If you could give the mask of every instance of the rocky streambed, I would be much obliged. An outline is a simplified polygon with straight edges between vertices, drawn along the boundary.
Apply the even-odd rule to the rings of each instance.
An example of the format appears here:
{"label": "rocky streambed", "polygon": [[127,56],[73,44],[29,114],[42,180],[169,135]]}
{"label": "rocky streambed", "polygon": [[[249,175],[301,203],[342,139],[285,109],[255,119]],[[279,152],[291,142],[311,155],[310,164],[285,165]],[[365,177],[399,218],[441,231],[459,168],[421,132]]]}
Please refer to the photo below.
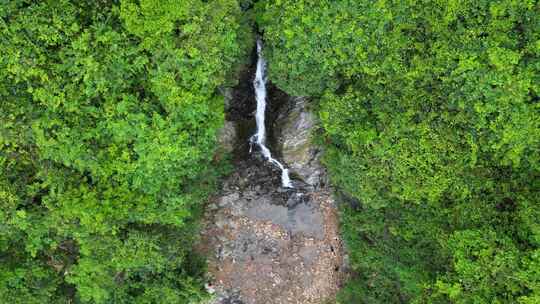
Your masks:
{"label": "rocky streambed", "polygon": [[204,219],[203,240],[200,250],[208,257],[210,280],[208,288],[215,296],[211,303],[277,304],[286,303],[319,304],[332,299],[339,288],[344,276],[343,248],[339,235],[337,213],[335,203],[326,184],[326,175],[319,162],[320,153],[312,140],[312,133],[316,123],[315,116],[308,111],[306,99],[289,97],[274,87],[270,87],[267,125],[272,149],[290,170],[293,178],[294,189],[281,188],[280,171],[264,160],[257,150],[250,154],[248,138],[254,130],[253,115],[253,103],[250,74],[248,70],[238,87],[225,93],[228,98],[228,119],[220,139],[223,148],[233,152],[235,171],[224,180],[220,192],[210,202]]}

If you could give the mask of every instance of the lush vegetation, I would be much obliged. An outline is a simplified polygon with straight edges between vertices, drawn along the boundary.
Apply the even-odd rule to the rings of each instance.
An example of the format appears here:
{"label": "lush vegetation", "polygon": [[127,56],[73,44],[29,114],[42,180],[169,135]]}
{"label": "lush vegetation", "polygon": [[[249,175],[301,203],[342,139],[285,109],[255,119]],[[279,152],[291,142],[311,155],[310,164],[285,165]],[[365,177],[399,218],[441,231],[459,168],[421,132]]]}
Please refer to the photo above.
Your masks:
{"label": "lush vegetation", "polygon": [[508,0],[486,1],[458,0],[446,1],[282,0],[257,3],[258,20],[270,48],[267,52],[271,79],[290,94],[315,96],[320,102],[320,113],[327,150],[325,160],[334,182],[343,192],[349,202],[342,210],[344,231],[356,276],[341,294],[340,303],[540,303],[540,84],[540,3],[532,0]]}
{"label": "lush vegetation", "polygon": [[204,265],[191,251],[202,203],[213,186],[219,170],[213,160],[216,132],[223,122],[223,101],[215,88],[227,83],[239,59],[247,58],[246,41],[253,41],[245,27],[239,4],[234,0],[171,0],[79,1],[57,0],[45,1],[11,0],[0,4],[0,172],[0,303],[190,303],[205,296],[202,280]]}
{"label": "lush vegetation", "polygon": [[339,303],[540,303],[540,3],[535,0],[370,1],[366,0],[72,0],[13,0],[0,3],[0,268],[0,303],[193,303],[206,297],[203,287],[204,263],[192,251],[202,204],[213,188],[220,171],[215,149],[216,133],[223,123],[223,102],[218,87],[233,84],[235,72],[254,44],[250,18],[254,17],[264,37],[271,81],[291,95],[311,96],[317,105],[324,131],[320,139],[326,144],[325,161],[334,183],[343,194],[342,221],[352,266],[356,273],[339,296]]}

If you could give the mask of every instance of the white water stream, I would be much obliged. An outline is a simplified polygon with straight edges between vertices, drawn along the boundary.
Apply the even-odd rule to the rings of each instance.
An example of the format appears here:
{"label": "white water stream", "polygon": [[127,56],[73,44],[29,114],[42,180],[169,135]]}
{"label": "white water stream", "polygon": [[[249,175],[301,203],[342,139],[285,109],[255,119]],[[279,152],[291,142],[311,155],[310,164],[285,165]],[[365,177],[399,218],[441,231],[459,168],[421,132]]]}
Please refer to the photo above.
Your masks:
{"label": "white water stream", "polygon": [[290,180],[288,170],[280,162],[273,158],[269,149],[265,145],[266,136],[265,121],[266,99],[267,92],[266,89],[266,62],[262,53],[262,42],[259,38],[257,41],[257,50],[258,58],[255,78],[253,82],[256,95],[257,106],[256,113],[256,120],[257,132],[252,136],[250,140],[252,144],[255,143],[259,146],[264,157],[270,162],[274,164],[281,169],[282,173],[281,179],[283,187],[289,188],[293,187]]}

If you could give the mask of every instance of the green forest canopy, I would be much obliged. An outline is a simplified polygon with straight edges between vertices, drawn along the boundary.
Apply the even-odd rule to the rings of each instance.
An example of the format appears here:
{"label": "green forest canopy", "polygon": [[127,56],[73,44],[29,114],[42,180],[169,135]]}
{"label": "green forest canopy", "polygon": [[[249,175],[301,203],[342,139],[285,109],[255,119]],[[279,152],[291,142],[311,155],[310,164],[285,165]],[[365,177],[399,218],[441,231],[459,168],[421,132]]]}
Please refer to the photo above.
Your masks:
{"label": "green forest canopy", "polygon": [[344,235],[356,274],[339,296],[339,303],[540,303],[540,3],[530,0],[467,1],[261,0],[22,1],[13,0],[0,3],[0,213],[0,302],[15,303],[193,303],[206,297],[202,287],[205,263],[191,253],[201,207],[219,175],[219,164],[214,161],[216,133],[223,123],[223,99],[216,88],[233,84],[236,72],[253,47],[253,16],[265,41],[271,80],[289,94],[311,96],[321,118],[326,165],[345,202],[341,210]]}
{"label": "green forest canopy", "polygon": [[0,5],[0,42],[3,50],[0,59],[0,149],[0,229],[0,283],[0,303],[70,303],[70,298],[85,303],[183,303],[204,297],[200,275],[204,270],[190,253],[198,209],[212,187],[216,169],[212,161],[216,131],[223,123],[223,99],[215,90],[224,83],[238,61],[246,56],[240,10],[236,1],[173,1],[63,1],[6,1]]}
{"label": "green forest canopy", "polygon": [[258,20],[265,34],[271,79],[290,93],[319,97],[321,120],[327,145],[325,161],[333,181],[353,203],[342,209],[344,229],[353,267],[359,274],[341,294],[341,303],[540,303],[540,83],[540,4],[536,1],[355,1],[284,1],[260,2]]}

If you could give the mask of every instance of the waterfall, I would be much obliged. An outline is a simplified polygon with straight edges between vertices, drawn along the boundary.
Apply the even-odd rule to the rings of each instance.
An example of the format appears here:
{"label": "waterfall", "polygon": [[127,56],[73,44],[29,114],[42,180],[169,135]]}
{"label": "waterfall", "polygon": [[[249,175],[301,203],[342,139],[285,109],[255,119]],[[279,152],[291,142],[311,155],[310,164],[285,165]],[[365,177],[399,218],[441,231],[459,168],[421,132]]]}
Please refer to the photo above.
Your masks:
{"label": "waterfall", "polygon": [[292,188],[292,186],[287,169],[278,161],[272,157],[270,150],[265,145],[266,136],[265,121],[266,99],[267,92],[266,91],[266,63],[262,53],[262,42],[259,38],[257,41],[257,50],[258,58],[255,78],[253,82],[256,95],[257,106],[256,113],[256,123],[257,131],[251,138],[249,142],[257,144],[260,148],[263,155],[270,163],[272,163],[281,169],[282,173],[281,179],[283,187]]}

